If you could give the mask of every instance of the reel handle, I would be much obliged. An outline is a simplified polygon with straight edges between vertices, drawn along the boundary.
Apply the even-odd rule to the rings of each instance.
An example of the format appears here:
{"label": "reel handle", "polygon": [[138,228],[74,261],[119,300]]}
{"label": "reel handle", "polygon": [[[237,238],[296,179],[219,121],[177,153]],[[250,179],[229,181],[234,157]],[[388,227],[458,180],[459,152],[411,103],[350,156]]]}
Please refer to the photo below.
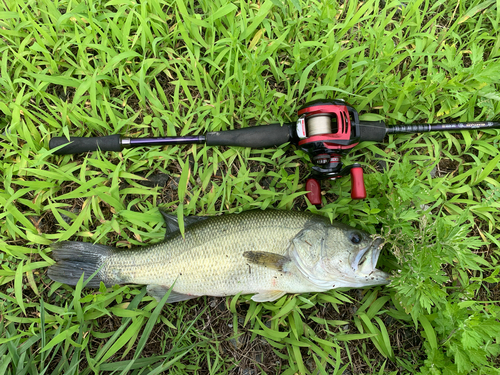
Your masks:
{"label": "reel handle", "polygon": [[305,195],[311,204],[316,205],[320,205],[321,203],[321,186],[318,180],[317,180],[313,178],[309,178],[306,183],[306,188],[305,190],[309,192]]}
{"label": "reel handle", "polygon": [[358,165],[355,166],[350,169],[351,181],[351,199],[365,199],[367,195],[365,186],[364,182],[363,171],[362,167]]}
{"label": "reel handle", "polygon": [[[354,164],[345,168],[338,174],[334,178],[338,178],[344,175],[349,171],[351,178],[351,199],[365,199],[367,195],[365,186],[364,181],[363,170],[360,164]],[[314,205],[321,205],[321,186],[318,180],[314,178],[309,178],[306,182],[306,186],[305,190],[309,192],[306,195],[306,196],[310,203]]]}

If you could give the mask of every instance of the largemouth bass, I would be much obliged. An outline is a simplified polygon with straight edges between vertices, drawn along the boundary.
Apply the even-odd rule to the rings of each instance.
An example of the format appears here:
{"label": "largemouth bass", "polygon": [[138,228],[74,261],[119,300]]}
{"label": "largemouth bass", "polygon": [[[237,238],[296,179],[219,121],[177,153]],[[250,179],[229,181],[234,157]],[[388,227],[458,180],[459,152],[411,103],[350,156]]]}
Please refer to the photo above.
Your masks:
{"label": "largemouth bass", "polygon": [[381,250],[382,238],[372,238],[366,233],[341,223],[331,223],[327,218],[306,212],[270,210],[256,210],[240,213],[198,219],[188,218],[184,239],[175,224],[175,217],[164,215],[171,232],[162,243],[125,250],[82,242],[63,242],[52,246],[52,254],[57,263],[49,268],[48,274],[51,279],[74,286],[83,274],[87,277],[98,271],[96,275],[86,286],[98,287],[101,281],[107,286],[118,284],[146,284],[148,293],[159,301],[172,286],[168,302],[177,302],[205,295],[214,296],[226,296],[240,294],[253,294],[253,301],[273,301],[288,293],[321,292],[340,287],[360,287],[387,284],[389,275],[377,269],[376,264]]}

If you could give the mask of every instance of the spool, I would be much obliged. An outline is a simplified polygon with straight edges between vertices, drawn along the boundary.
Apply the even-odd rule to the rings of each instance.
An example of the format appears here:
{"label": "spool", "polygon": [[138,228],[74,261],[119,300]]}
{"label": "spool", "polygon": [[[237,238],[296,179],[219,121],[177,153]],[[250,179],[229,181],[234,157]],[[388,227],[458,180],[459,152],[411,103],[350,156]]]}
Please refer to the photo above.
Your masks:
{"label": "spool", "polygon": [[310,137],[315,135],[324,134],[328,134],[332,133],[331,120],[330,116],[324,115],[314,115],[316,116],[311,116],[307,119],[308,135]]}

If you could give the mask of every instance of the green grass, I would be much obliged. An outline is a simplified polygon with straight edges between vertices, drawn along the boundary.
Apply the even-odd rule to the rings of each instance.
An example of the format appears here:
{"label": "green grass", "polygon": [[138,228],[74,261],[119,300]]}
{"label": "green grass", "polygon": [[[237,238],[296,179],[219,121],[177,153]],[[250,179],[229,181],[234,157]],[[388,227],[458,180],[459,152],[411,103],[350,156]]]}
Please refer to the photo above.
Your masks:
{"label": "green grass", "polygon": [[[96,136],[120,133],[136,137],[196,134],[266,123],[293,121],[300,105],[317,98],[346,99],[368,120],[384,119],[389,125],[424,122],[500,120],[500,3],[494,0],[385,2],[371,1],[263,0],[259,2],[197,1],[0,1],[0,260],[0,374],[61,374],[256,373],[367,374],[498,374],[500,347],[499,245],[500,241],[500,139],[498,130],[437,134],[388,136],[384,144],[361,143],[345,159],[346,164],[357,162],[364,166],[368,199],[351,201],[349,178],[325,183],[322,209],[307,204],[303,190],[310,164],[303,152],[287,145],[267,150],[182,146],[69,156],[52,156],[47,142],[56,135]],[[212,215],[266,207],[312,211],[384,236],[386,243],[379,263],[394,275],[391,286],[370,289],[284,297],[274,303],[255,303],[246,296],[225,299],[208,297],[172,305],[156,304],[139,285],[96,291],[52,283],[45,274],[51,262],[49,243],[66,239],[93,241],[125,247],[160,241],[165,233],[158,206],[185,215]],[[169,182],[156,187],[144,182],[165,173]]]}

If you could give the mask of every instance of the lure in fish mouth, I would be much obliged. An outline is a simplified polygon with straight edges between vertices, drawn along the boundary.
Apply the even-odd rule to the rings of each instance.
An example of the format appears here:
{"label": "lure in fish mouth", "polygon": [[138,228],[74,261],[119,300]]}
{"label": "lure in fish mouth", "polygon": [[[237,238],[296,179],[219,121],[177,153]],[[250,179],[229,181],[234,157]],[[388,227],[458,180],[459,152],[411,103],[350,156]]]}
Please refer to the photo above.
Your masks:
{"label": "lure in fish mouth", "polygon": [[359,252],[354,258],[351,264],[351,267],[359,278],[367,280],[381,281],[381,283],[385,284],[389,283],[388,279],[390,275],[377,269],[376,267],[382,248],[384,241],[382,238],[375,238],[371,244]]}
{"label": "lure in fish mouth", "polygon": [[64,242],[51,246],[53,256],[57,263],[49,268],[48,276],[54,280],[75,286],[83,272],[85,279],[94,274],[94,278],[87,283],[88,287],[98,287],[102,281],[107,287],[116,284],[145,284],[149,294],[159,300],[170,290],[170,296],[166,302],[177,302],[205,295],[214,296],[227,296],[239,294],[252,294],[253,301],[273,301],[287,293],[295,294],[313,292],[321,292],[341,287],[362,287],[387,284],[389,275],[376,268],[383,242],[382,238],[373,238],[364,232],[344,224],[332,223],[325,217],[305,212],[270,210],[253,210],[242,213],[200,218],[185,218],[186,230],[183,237],[176,226],[176,217],[164,214],[169,233],[163,242],[154,245],[139,247],[128,250],[119,250],[108,246],[79,242]]}

